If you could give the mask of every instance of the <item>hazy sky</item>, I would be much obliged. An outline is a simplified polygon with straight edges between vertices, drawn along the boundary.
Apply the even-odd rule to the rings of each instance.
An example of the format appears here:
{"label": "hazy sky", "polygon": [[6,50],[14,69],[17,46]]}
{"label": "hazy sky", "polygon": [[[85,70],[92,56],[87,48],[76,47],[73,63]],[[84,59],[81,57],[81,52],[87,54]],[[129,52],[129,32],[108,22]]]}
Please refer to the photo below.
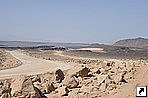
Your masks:
{"label": "hazy sky", "polygon": [[120,39],[138,37],[143,37],[148,38],[148,0],[0,0],[0,40],[46,40],[62,42],[93,42],[108,43],[112,43]]}

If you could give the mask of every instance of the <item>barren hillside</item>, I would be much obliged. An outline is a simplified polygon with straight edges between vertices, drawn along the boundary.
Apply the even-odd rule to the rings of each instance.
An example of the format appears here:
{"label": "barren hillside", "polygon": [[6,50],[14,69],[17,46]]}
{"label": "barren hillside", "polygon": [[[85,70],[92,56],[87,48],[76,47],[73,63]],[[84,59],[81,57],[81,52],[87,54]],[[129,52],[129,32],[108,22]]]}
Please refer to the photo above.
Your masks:
{"label": "barren hillside", "polygon": [[143,48],[148,46],[148,39],[144,38],[136,38],[134,39],[130,39],[120,40],[113,44],[114,46],[118,46],[131,47]]}

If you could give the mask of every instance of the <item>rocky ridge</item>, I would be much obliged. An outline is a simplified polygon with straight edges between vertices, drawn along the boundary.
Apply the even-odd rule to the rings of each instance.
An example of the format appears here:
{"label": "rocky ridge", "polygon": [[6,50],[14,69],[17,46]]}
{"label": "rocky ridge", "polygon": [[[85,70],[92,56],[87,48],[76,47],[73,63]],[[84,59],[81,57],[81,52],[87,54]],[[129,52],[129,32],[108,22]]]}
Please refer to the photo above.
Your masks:
{"label": "rocky ridge", "polygon": [[113,94],[117,93],[116,90],[119,86],[128,84],[129,82],[135,78],[134,75],[135,72],[138,67],[143,66],[148,64],[148,61],[141,60],[137,61],[133,61],[131,60],[127,61],[123,61],[113,60],[115,61],[107,60],[102,60],[95,64],[79,64],[82,66],[76,66],[72,69],[66,70],[57,69],[56,71],[52,72],[48,72],[36,75],[27,76],[23,75],[13,77],[10,79],[1,80],[0,83],[0,97],[3,98],[62,98],[60,97],[67,98],[82,98],[80,97],[89,98],[94,98],[103,97],[109,94]]}

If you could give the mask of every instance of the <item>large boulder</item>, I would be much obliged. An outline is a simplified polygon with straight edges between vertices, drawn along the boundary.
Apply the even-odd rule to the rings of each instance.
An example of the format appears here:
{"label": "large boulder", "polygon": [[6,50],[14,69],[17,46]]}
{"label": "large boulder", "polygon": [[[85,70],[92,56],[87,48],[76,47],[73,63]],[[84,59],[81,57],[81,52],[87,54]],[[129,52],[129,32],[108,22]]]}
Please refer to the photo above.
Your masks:
{"label": "large boulder", "polygon": [[34,90],[34,89],[31,79],[26,76],[20,75],[22,76],[18,76],[14,77],[12,81],[13,81],[10,87],[12,88],[11,95],[16,96],[20,93],[25,92],[33,92]]}
{"label": "large boulder", "polygon": [[64,79],[63,84],[63,85],[70,89],[75,88],[79,85],[79,84],[78,80],[77,82],[74,76],[70,77],[72,76],[68,76]]}
{"label": "large boulder", "polygon": [[62,70],[60,69],[59,69],[55,71],[56,81],[60,83],[60,81],[61,83],[64,78],[64,74]]}
{"label": "large boulder", "polygon": [[39,93],[35,91],[35,88],[31,80],[28,76],[20,75],[21,76],[17,76],[13,78],[11,86],[10,85],[11,91],[11,95],[15,97],[25,97],[25,98],[29,96],[29,97],[33,96],[37,98],[40,97],[36,94]]}
{"label": "large boulder", "polygon": [[78,76],[83,77],[87,77],[89,72],[90,72],[90,69],[87,67],[85,67],[81,66],[83,67],[79,66],[75,66],[75,67],[69,70],[68,70],[66,74],[70,76],[75,76],[80,77]]}
{"label": "large boulder", "polygon": [[124,79],[124,77],[126,73],[127,72],[121,72],[117,73],[112,76],[111,77],[113,81],[117,84],[120,82],[126,82],[124,83],[128,82]]}
{"label": "large boulder", "polygon": [[86,68],[82,68],[78,73],[79,73],[79,76],[84,77],[88,76],[89,71],[90,72],[89,68],[85,67]]}

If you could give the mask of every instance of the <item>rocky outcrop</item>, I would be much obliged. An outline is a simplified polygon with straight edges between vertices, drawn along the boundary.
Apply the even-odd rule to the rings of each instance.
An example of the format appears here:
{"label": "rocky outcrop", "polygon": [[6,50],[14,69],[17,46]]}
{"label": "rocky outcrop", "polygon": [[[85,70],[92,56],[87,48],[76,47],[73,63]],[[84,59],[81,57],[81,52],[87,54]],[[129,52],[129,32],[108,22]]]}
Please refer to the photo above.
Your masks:
{"label": "rocky outcrop", "polygon": [[59,69],[53,72],[49,72],[41,74],[36,75],[26,76],[22,75],[14,77],[11,79],[5,80],[1,80],[0,83],[0,97],[3,98],[60,98],[64,97],[71,98],[92,98],[90,97],[97,98],[107,95],[107,94],[116,93],[116,89],[123,84],[126,85],[132,79],[134,79],[134,72],[136,71],[136,67],[139,67],[139,65],[143,66],[147,65],[147,61],[117,61],[111,62],[113,61],[102,60],[104,61],[101,61],[95,65],[81,66],[77,66],[72,69],[70,69],[66,71]]}
{"label": "rocky outcrop", "polygon": [[27,76],[21,75],[22,76],[18,76],[14,77],[12,81],[13,81],[11,84],[10,89],[11,87],[11,95],[15,97],[27,97],[25,98],[33,96],[32,97],[32,98],[35,97],[33,98],[41,96],[40,94],[42,94],[38,92],[40,91],[35,90],[35,88],[31,80],[32,79]]}

